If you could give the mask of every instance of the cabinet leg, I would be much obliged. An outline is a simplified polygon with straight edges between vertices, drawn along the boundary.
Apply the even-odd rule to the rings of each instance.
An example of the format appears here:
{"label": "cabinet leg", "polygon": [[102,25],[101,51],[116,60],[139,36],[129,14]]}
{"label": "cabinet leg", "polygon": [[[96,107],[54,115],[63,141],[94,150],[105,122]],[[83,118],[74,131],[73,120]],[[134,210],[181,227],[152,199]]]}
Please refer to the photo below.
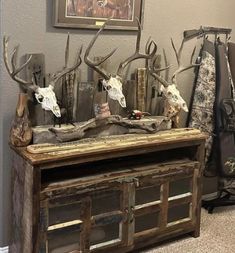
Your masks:
{"label": "cabinet leg", "polygon": [[196,229],[196,230],[190,233],[191,236],[195,238],[198,238],[200,235],[200,229]]}

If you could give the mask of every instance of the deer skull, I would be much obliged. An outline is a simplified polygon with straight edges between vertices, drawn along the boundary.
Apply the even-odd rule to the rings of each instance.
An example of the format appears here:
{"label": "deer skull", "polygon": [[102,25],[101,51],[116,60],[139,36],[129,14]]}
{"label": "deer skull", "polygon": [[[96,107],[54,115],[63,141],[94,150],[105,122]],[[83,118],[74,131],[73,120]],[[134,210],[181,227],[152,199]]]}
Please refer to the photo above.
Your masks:
{"label": "deer skull", "polygon": [[[116,49],[115,49],[107,55],[98,59],[92,60],[89,55],[100,33],[104,30],[107,23],[110,19],[108,19],[102,26],[90,42],[86,50],[84,58],[85,63],[99,74],[103,79],[102,83],[107,92],[109,97],[114,100],[117,100],[124,109],[126,106],[126,100],[123,94],[122,89],[122,83],[124,79],[123,77],[124,73],[124,69],[132,62],[138,59],[150,59],[156,54],[157,50],[157,44],[153,41],[150,42],[151,48],[153,44],[153,48],[151,52],[144,54],[140,53],[141,28],[140,22],[137,18],[138,32],[136,44],[136,49],[134,53],[126,59],[120,63],[116,73],[113,75],[107,71],[101,65],[115,53]],[[108,1],[102,1],[104,5]]]}
{"label": "deer skull", "polygon": [[188,108],[186,103],[185,101],[180,94],[180,93],[175,84],[168,85],[170,86],[164,87],[162,84],[160,87],[160,92],[162,92],[164,96],[167,100],[170,105],[175,106],[176,106],[182,109],[183,111],[188,112]]}
{"label": "deer skull", "polygon": [[116,100],[118,101],[120,105],[124,108],[126,108],[126,100],[124,94],[123,96],[122,87],[121,78],[118,76],[114,77],[110,77],[110,79],[106,81],[107,80],[103,80],[102,82],[105,89],[108,93],[108,95],[111,99]]}
{"label": "deer skull", "polygon": [[57,103],[56,95],[55,95],[53,86],[49,85],[48,87],[44,88],[38,88],[35,94],[36,100],[37,98],[38,103],[40,103],[43,109],[47,111],[52,111],[55,116],[59,118],[61,115],[60,109]]}

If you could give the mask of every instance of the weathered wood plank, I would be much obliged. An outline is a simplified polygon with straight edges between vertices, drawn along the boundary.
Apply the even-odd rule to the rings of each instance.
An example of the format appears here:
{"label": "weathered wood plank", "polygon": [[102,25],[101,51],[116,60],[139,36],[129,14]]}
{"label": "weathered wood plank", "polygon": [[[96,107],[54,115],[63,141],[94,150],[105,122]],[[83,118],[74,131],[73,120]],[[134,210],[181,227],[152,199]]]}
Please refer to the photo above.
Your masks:
{"label": "weathered wood plank", "polygon": [[[110,147],[110,145],[117,147],[124,146],[129,147],[132,145],[136,145],[139,141],[142,145],[143,142],[158,141],[159,139],[163,140],[164,138],[168,140],[172,138],[172,141],[178,137],[184,137],[184,133],[182,132],[173,131],[169,132],[165,131],[154,134],[148,135],[147,134],[143,135],[124,135],[116,137],[107,137],[82,141],[80,140],[76,142],[69,142],[62,144],[40,144],[30,145],[25,149],[31,154],[44,154],[52,152],[58,152],[58,154],[63,154],[60,152],[64,152],[68,150],[74,151],[79,150],[83,150],[85,149],[84,153],[94,149],[98,150],[101,148]],[[88,124],[92,127],[97,124],[95,120],[93,120]],[[196,130],[195,131],[191,130],[191,135],[201,133]],[[118,117],[112,116],[111,121],[118,121]],[[83,127],[85,128],[88,126],[86,125]]]}
{"label": "weathered wood plank", "polygon": [[160,215],[161,219],[160,222],[159,227],[162,229],[166,228],[168,220],[168,212],[165,211],[168,210],[168,206],[169,202],[168,204],[169,190],[169,182],[167,182],[163,184],[161,188],[161,200],[162,202]]}
{"label": "weathered wood plank", "polygon": [[82,231],[80,235],[80,250],[83,252],[89,252],[90,250],[90,241],[91,225],[91,221],[90,223],[91,217],[91,201],[90,197],[87,197],[82,200],[81,213],[81,220],[83,221],[82,226]]}
{"label": "weathered wood plank", "polygon": [[110,213],[99,214],[101,215],[94,216],[91,218],[91,222],[93,226],[102,226],[114,223],[119,223],[121,222],[123,218],[122,216],[123,216],[121,211],[114,211]]}
{"label": "weathered wood plank", "polygon": [[147,72],[145,68],[138,68],[137,71],[137,105],[137,109],[143,112],[147,111],[146,110],[146,95],[147,91],[146,88],[147,76]]}
{"label": "weathered wood plank", "polygon": [[136,80],[127,80],[123,87],[123,91],[124,95],[126,98],[127,108],[126,108],[129,113],[133,110],[137,109],[136,97],[137,91]]}
{"label": "weathered wood plank", "polygon": [[[163,110],[162,97],[159,97],[159,89],[160,85],[158,81],[153,78],[153,77],[149,75],[148,79],[147,92],[147,108],[151,115],[163,115]],[[156,69],[160,69],[161,67],[161,55],[157,55],[157,59],[155,63]],[[150,64],[152,64],[151,62]]]}
{"label": "weathered wood plank", "polygon": [[197,153],[196,151],[196,156],[195,158],[201,162],[197,167],[195,170],[193,180],[193,202],[192,213],[192,217],[195,217],[196,227],[196,228],[192,235],[195,237],[199,237],[200,235],[200,230],[201,210],[202,190],[202,178],[204,166],[205,146],[205,142],[203,142],[198,148]]}
{"label": "weathered wood plank", "polygon": [[137,96],[136,94],[137,100],[137,109],[143,112],[147,111],[146,110],[146,92],[147,94],[146,88],[147,76],[147,72],[145,68],[138,68],[137,71],[137,75],[136,73],[137,79]]}
{"label": "weathered wood plank", "polygon": [[49,214],[48,201],[41,201],[40,204],[40,223],[39,240],[39,252],[46,253],[48,252],[47,247],[48,247],[47,242],[47,232],[49,221],[48,222],[49,216]]}
{"label": "weathered wood plank", "polygon": [[[26,66],[25,70],[25,74],[26,80],[32,80],[33,77],[39,87],[45,87],[45,58],[44,54],[31,54],[32,56],[30,63]],[[45,124],[45,112],[42,108],[40,104],[39,105],[35,98],[33,95],[29,101],[29,110],[30,120],[32,124],[32,126],[43,125]],[[31,55],[27,54],[25,56],[25,60],[27,60],[30,56]]]}
{"label": "weathered wood plank", "polygon": [[181,223],[176,225],[177,226],[172,226],[162,229],[158,228],[154,229],[152,229],[149,231],[145,231],[135,234],[135,246],[136,250],[138,248],[144,247],[145,245],[149,245],[157,242],[166,239],[174,237],[174,234],[179,236],[180,232],[185,233],[183,234],[188,233],[185,231],[191,232],[194,228],[194,226],[191,221],[186,221],[185,223]]}
{"label": "weathered wood plank", "polygon": [[135,216],[140,216],[145,215],[151,213],[157,212],[162,210],[161,204],[160,204],[161,202],[159,201],[155,201],[157,202],[149,203],[137,206],[136,208],[135,206]]}
{"label": "weathered wood plank", "polygon": [[[114,146],[109,144],[109,142],[104,143],[98,148],[97,142],[93,142],[93,145],[97,145],[97,148],[92,148],[91,143],[88,142],[91,148],[84,150],[82,144],[79,149],[73,149],[69,151],[64,151],[52,153],[34,154],[28,152],[26,148],[18,148],[11,146],[16,152],[22,156],[32,164],[35,165],[40,164],[40,168],[47,168],[60,167],[66,164],[77,164],[86,162],[90,161],[95,161],[117,157],[121,157],[125,156],[142,154],[148,152],[153,152],[183,147],[189,147],[196,146],[200,145],[201,141],[205,139],[205,135],[200,133],[201,132],[197,130],[187,129],[176,129],[169,131],[163,131],[153,135],[138,135],[138,140],[135,135],[131,135],[133,138],[133,144],[120,141]],[[128,139],[128,135],[126,135],[121,137],[127,139]]]}
{"label": "weathered wood plank", "polygon": [[[58,98],[58,103],[62,111],[62,116],[61,123],[71,123],[76,122],[76,117],[77,109],[79,105],[78,102],[79,98],[78,95],[79,83],[80,83],[79,79],[81,71],[80,70],[76,70],[69,73],[63,78],[62,79],[62,86],[61,88],[62,90],[60,98]],[[64,116],[63,114],[63,110],[65,114]]]}
{"label": "weathered wood plank", "polygon": [[122,227],[123,242],[125,246],[129,246],[133,245],[134,233],[135,225],[134,220],[134,216],[135,196],[135,185],[132,181],[132,183],[124,183],[123,186],[123,195],[122,210],[123,212],[126,216],[126,220],[125,220],[123,228]]}
{"label": "weathered wood plank", "polygon": [[169,200],[168,207],[170,208],[181,205],[189,203],[192,203],[192,194],[190,193],[186,194],[185,194],[170,198]]}
{"label": "weathered wood plank", "polygon": [[[152,177],[155,175],[162,175],[158,177],[167,178],[169,182],[169,180],[174,174],[174,180],[178,178],[176,177],[178,170],[181,170],[181,166],[183,167],[187,166],[193,168],[196,166],[197,162],[191,162],[183,160],[180,165],[178,162],[177,169],[173,163],[178,161],[174,161],[167,163],[163,163],[148,165],[145,166],[141,165],[140,166],[136,165],[136,167],[132,169],[128,169],[128,166],[125,170],[121,170],[117,172],[111,172],[107,173],[97,174],[95,176],[91,176],[83,178],[79,178],[71,180],[66,180],[62,182],[56,183],[58,182],[46,183],[45,189],[43,187],[41,193],[48,192],[46,191],[52,192],[53,190],[57,191],[60,189],[64,190],[67,188],[76,187],[80,188],[83,186],[87,189],[95,184],[96,184],[97,189],[102,188],[102,185],[107,183],[111,184],[113,181],[117,184],[121,184],[126,180],[131,180],[136,177],[137,178],[142,178],[150,175]],[[158,184],[157,177],[152,181]],[[181,178],[185,173],[181,172],[179,177]],[[125,174],[125,179],[122,178]],[[170,173],[170,178],[168,177]],[[186,171],[186,169],[183,170]],[[163,180],[166,181],[166,179]]]}
{"label": "weathered wood plank", "polygon": [[110,111],[112,115],[120,115],[120,113],[121,107],[118,101],[117,100],[113,100],[108,97],[107,101],[108,101]]}
{"label": "weathered wood plank", "polygon": [[[93,99],[92,104],[93,102],[93,107],[97,104],[99,105],[107,102],[108,100],[107,93],[104,88],[102,83],[103,77],[101,76],[96,72],[92,70],[91,71],[91,77],[94,83],[94,90]],[[106,69],[109,61],[106,61],[100,65],[101,68]],[[101,60],[103,58],[98,56],[99,57],[94,57],[94,61],[97,62]],[[95,117],[94,113],[94,109],[92,114],[90,118],[91,118]]]}
{"label": "weathered wood plank", "polygon": [[78,122],[82,122],[90,119],[92,115],[93,111],[93,99],[95,87],[93,82],[80,82],[78,88],[78,107],[77,109],[76,120],[77,118]]}
{"label": "weathered wood plank", "polygon": [[38,181],[34,181],[35,179],[34,174],[33,167],[20,157],[17,155],[13,155],[13,166],[12,195],[13,195],[12,199],[13,203],[12,222],[14,229],[12,232],[12,241],[9,250],[10,253],[21,253],[19,252],[32,253],[35,248],[35,242],[37,246],[38,237],[38,232],[39,222],[38,224],[39,216],[39,211],[33,200],[34,192],[38,203],[38,199],[37,195],[39,194],[38,187],[34,188]]}

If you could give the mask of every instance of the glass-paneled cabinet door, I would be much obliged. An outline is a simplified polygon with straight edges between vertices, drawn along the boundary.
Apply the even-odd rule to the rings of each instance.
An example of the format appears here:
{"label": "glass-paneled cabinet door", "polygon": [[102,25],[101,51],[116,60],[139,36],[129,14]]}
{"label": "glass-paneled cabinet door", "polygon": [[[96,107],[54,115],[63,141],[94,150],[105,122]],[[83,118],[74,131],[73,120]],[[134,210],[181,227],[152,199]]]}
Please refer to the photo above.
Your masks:
{"label": "glass-paneled cabinet door", "polygon": [[82,201],[76,201],[71,203],[62,199],[57,199],[56,202],[45,201],[41,202],[40,217],[40,224],[41,228],[40,239],[41,244],[39,253],[60,253],[79,252],[81,248],[80,241],[81,233],[83,224],[83,220],[81,218],[81,211]]}
{"label": "glass-paneled cabinet door", "polygon": [[167,229],[170,230],[172,226],[179,226],[183,223],[193,221],[193,209],[195,209],[194,202],[192,196],[194,192],[194,182],[196,179],[196,164],[193,162],[187,164],[177,165],[175,169],[166,173],[157,173],[138,178],[136,179],[135,186],[135,192],[133,213],[134,219],[134,240],[142,239],[142,240],[150,235],[156,235]]}
{"label": "glass-paneled cabinet door", "polygon": [[118,183],[116,184],[109,184],[113,186],[94,191],[90,196],[91,202],[91,223],[89,237],[90,247],[90,251],[94,252],[98,250],[106,249],[111,251],[112,247],[120,247],[125,246],[124,232],[127,226],[127,213],[124,201],[123,183]]}
{"label": "glass-paneled cabinet door", "polygon": [[160,215],[162,200],[161,195],[162,185],[158,182],[152,179],[151,175],[146,177],[136,180],[135,187],[135,196],[134,211],[133,209],[134,215],[134,238],[137,239],[150,233],[154,233],[159,229],[160,225]]}
{"label": "glass-paneled cabinet door", "polygon": [[177,178],[170,180],[169,185],[168,204],[167,223],[167,227],[176,226],[186,222],[189,222],[193,220],[193,209],[195,209],[195,207],[193,207],[193,197],[192,199],[194,187],[193,186],[194,179],[193,174],[179,178]]}
{"label": "glass-paneled cabinet door", "polygon": [[127,229],[127,213],[123,193],[123,184],[119,182],[115,184],[109,184],[113,186],[100,187],[96,185],[95,190],[91,191],[83,196],[71,196],[68,198],[64,198],[41,202],[40,220],[41,228],[41,232],[40,239],[41,243],[40,248],[40,253],[59,253],[82,252],[94,252],[97,250],[110,250],[114,247],[125,246],[126,241],[123,234]]}

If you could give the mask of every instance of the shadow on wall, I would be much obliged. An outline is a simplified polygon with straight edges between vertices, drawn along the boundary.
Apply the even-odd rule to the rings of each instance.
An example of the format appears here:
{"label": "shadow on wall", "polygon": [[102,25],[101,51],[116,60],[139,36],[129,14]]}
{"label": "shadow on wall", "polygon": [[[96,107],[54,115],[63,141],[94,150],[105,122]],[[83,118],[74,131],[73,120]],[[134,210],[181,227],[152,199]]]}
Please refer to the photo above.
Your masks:
{"label": "shadow on wall", "polygon": [[[2,135],[3,151],[3,162],[2,160],[3,165],[2,169],[3,179],[4,179],[2,183],[2,192],[3,200],[2,198],[3,206],[3,210],[1,210],[2,214],[4,218],[4,224],[10,224],[11,210],[11,201],[9,201],[11,198],[11,187],[9,187],[11,184],[11,167],[12,163],[10,147],[8,145],[3,145],[9,141],[9,135],[12,119],[12,115],[6,114],[3,118],[2,125],[3,129],[3,133],[8,133]],[[4,226],[4,228],[3,241],[7,241],[7,238],[10,238],[10,226]]]}

